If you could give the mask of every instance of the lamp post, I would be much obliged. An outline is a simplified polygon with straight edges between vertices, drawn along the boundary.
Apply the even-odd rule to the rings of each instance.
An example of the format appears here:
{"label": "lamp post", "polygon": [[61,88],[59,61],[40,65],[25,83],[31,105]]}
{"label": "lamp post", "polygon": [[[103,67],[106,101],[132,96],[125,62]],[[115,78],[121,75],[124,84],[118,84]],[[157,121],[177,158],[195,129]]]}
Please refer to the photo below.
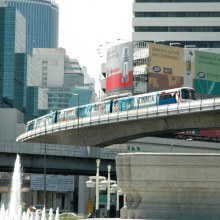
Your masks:
{"label": "lamp post", "polygon": [[113,184],[112,186],[116,184],[116,181],[115,180],[111,180],[110,177],[111,165],[108,165],[108,176],[107,180],[105,180],[101,181],[101,185],[103,189],[106,189],[107,187],[107,216],[109,219],[110,215],[110,194],[115,192],[115,188],[112,187],[111,189],[111,184]]}
{"label": "lamp post", "polygon": [[77,128],[77,147],[79,147],[79,94],[75,93],[72,93],[72,95],[77,96],[77,117],[78,115],[77,121],[78,119],[77,125],[78,123]]}
{"label": "lamp post", "polygon": [[[96,162],[97,169],[96,170],[96,176],[90,176],[89,179],[91,180],[86,181],[86,183],[87,187],[92,188],[95,186],[96,187],[95,191],[96,193],[96,197],[95,212],[95,216],[98,217],[100,216],[99,209],[99,184],[100,180],[105,180],[106,178],[102,176],[99,175],[100,161],[100,159],[97,159]],[[93,181],[94,179],[95,181],[95,182]]]}
{"label": "lamp post", "polygon": [[111,187],[113,191],[111,192],[115,193],[116,191],[116,217],[118,218],[120,216],[119,211],[119,195],[122,195],[123,193],[119,187],[118,186],[116,182],[111,186]]}
{"label": "lamp post", "polygon": [[96,217],[99,217],[100,216],[99,209],[99,173],[100,163],[100,159],[97,159],[96,162],[97,166],[96,179],[96,207],[95,214],[96,212]]}
{"label": "lamp post", "polygon": [[107,196],[107,216],[109,219],[110,215],[110,177],[111,165],[108,165],[108,181]]}
{"label": "lamp post", "polygon": [[44,147],[44,205],[46,208],[46,149],[47,145],[46,140],[46,119],[44,119],[45,131],[45,138],[44,142],[45,140]]}

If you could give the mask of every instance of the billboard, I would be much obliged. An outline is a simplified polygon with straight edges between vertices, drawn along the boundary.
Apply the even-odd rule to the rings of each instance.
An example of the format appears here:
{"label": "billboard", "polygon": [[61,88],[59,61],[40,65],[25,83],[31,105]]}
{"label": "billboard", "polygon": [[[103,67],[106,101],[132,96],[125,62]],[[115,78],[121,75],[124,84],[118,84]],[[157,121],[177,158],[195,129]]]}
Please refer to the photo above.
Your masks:
{"label": "billboard", "polygon": [[107,96],[123,92],[129,92],[132,90],[133,82],[133,46],[132,42],[129,42],[118,45],[112,47],[107,50],[107,61],[106,65],[107,69],[106,80],[106,92]]}
{"label": "billboard", "polygon": [[[74,191],[74,182],[75,178],[74,176],[54,175],[46,175],[46,190],[49,191],[63,192]],[[44,175],[40,174],[31,174],[30,189],[30,190],[37,191],[35,190],[43,191],[44,189]]]}
{"label": "billboard", "polygon": [[147,67],[148,71],[148,92],[154,91],[173,88],[184,86],[193,87],[193,83],[195,63],[195,55],[193,50],[189,48],[182,48],[150,43],[149,46],[149,58]]}
{"label": "billboard", "polygon": [[220,54],[210,53],[202,51],[195,51],[196,54],[195,59],[195,88],[198,94],[213,95],[220,95]]}

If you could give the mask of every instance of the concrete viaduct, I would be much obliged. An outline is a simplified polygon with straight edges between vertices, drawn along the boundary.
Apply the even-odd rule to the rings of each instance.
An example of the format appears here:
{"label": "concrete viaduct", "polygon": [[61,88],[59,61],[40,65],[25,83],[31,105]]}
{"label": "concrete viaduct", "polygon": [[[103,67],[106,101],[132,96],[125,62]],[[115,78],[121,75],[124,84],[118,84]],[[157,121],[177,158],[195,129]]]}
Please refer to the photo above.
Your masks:
{"label": "concrete viaduct", "polygon": [[149,136],[153,134],[159,134],[174,131],[180,131],[198,129],[205,129],[220,128],[220,98],[199,100],[191,102],[161,106],[150,107],[145,109],[132,110],[125,112],[113,113],[106,115],[102,115],[85,118],[80,118],[75,120],[58,123],[22,134],[18,137],[17,141],[35,142],[42,143],[52,143],[68,145],[83,146],[105,147],[106,146],[119,143],[124,143],[129,140]]}

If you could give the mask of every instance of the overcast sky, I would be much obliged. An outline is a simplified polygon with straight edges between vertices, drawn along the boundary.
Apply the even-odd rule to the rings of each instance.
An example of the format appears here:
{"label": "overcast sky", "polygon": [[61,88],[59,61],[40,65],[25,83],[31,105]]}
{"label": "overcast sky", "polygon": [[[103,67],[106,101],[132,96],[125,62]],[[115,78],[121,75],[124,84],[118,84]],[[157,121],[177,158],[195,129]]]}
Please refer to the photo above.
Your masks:
{"label": "overcast sky", "polygon": [[101,47],[98,45],[102,45],[108,42],[117,42],[117,39],[122,39],[130,41],[132,36],[132,6],[133,0],[56,0],[56,2],[59,6],[60,13],[59,20],[59,47],[62,47],[66,49],[66,53],[72,58],[77,58],[81,66],[86,66],[91,77],[96,78],[96,84],[97,84],[100,71],[100,65],[102,61],[98,54],[97,49],[105,49],[106,46]]}

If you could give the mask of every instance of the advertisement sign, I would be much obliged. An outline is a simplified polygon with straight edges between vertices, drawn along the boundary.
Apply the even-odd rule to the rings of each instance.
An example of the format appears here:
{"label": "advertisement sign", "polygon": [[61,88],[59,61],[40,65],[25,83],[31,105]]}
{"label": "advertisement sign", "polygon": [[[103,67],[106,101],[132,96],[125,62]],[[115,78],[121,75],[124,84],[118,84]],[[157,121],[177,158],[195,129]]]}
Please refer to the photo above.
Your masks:
{"label": "advertisement sign", "polygon": [[[52,175],[46,175],[46,190],[49,191],[63,192],[74,191],[74,176]],[[43,191],[44,189],[44,175],[42,174],[31,174],[30,189],[31,190],[36,190]]]}
{"label": "advertisement sign", "polygon": [[148,91],[151,92],[156,91],[169,89],[173,88],[182,87],[183,85],[183,77],[175,76],[177,77],[165,75],[161,74],[149,73],[148,76]]}
{"label": "advertisement sign", "polygon": [[149,43],[149,54],[150,58],[148,62],[148,88],[149,92],[154,91],[165,89],[169,89],[184,86],[193,87],[193,83],[195,63],[195,55],[193,50],[189,48],[185,48],[173,47],[159,44],[155,44]]}
{"label": "advertisement sign", "polygon": [[148,72],[151,73],[155,73],[168,75],[177,76],[183,76],[184,63],[185,63],[183,58],[184,56],[184,49],[182,48],[163,45],[150,43],[149,45],[149,49],[150,61],[148,67]]}
{"label": "advertisement sign", "polygon": [[106,94],[109,95],[119,92],[127,92],[132,90],[133,80],[133,46],[132,42],[129,42],[118,45],[112,47],[107,50],[107,61],[106,68],[107,66],[106,86]]}
{"label": "advertisement sign", "polygon": [[195,62],[195,73],[196,71],[195,78],[195,88],[198,94],[199,93],[209,95],[219,95],[220,93],[220,54],[208,53],[209,52],[200,51],[196,51]]}
{"label": "advertisement sign", "polygon": [[94,203],[90,198],[87,203],[87,213],[93,213],[93,209]]}

